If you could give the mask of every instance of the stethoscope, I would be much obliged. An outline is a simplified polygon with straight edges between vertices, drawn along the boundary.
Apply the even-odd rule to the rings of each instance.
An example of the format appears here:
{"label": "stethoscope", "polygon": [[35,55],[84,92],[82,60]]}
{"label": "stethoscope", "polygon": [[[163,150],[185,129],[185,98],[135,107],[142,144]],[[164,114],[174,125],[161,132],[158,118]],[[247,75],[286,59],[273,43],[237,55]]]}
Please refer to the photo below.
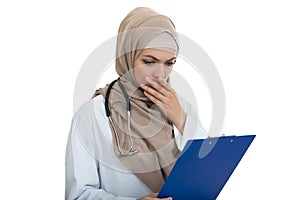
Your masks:
{"label": "stethoscope", "polygon": [[[119,153],[123,156],[128,156],[133,155],[138,152],[137,150],[133,150],[133,140],[131,132],[131,124],[130,126],[131,118],[131,106],[129,97],[123,85],[120,80],[120,78],[119,78],[110,83],[110,84],[108,87],[105,97],[105,107],[106,115],[108,118],[111,125],[112,125],[113,131],[115,135],[117,146]],[[127,150],[122,149],[120,144],[118,134],[116,130],[115,126],[111,117],[111,115],[108,104],[109,98],[110,93],[113,86],[117,81],[118,85],[119,86],[126,101],[127,119],[128,132],[130,140],[130,142],[129,149]]]}

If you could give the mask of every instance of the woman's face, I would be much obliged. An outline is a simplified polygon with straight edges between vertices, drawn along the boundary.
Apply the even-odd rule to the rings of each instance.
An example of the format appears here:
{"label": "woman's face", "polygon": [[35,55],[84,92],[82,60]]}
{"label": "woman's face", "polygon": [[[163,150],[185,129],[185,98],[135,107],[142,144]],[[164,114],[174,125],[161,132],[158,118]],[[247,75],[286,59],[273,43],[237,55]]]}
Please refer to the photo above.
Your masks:
{"label": "woman's face", "polygon": [[149,49],[144,49],[136,59],[134,62],[134,75],[136,80],[138,84],[147,84],[147,81],[145,80],[146,76],[154,81],[159,82],[160,79],[166,80],[171,72],[176,61],[176,52],[173,50],[169,49],[165,49],[147,48]]}

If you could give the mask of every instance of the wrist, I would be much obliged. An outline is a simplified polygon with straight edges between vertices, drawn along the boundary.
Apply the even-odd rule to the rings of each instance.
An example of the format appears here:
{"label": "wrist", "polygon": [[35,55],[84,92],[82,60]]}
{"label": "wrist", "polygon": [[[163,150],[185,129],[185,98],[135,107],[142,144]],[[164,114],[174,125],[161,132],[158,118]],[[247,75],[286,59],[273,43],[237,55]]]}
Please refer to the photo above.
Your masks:
{"label": "wrist", "polygon": [[186,112],[185,112],[182,110],[180,117],[179,117],[177,122],[175,123],[174,124],[177,129],[178,129],[181,134],[183,134],[183,132],[187,116]]}

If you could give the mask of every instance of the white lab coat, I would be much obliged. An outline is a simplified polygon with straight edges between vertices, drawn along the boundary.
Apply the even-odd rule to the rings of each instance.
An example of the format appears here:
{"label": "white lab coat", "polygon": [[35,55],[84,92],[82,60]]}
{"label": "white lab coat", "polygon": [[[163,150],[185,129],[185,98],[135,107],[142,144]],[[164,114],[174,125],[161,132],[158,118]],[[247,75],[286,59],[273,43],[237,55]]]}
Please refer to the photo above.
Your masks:
{"label": "white lab coat", "polygon": [[[72,199],[90,199],[109,200],[113,199],[122,200],[132,200],[153,193],[144,183],[131,172],[111,165],[98,158],[92,152],[86,143],[83,138],[86,134],[95,135],[101,133],[112,145],[112,133],[105,113],[104,100],[103,96],[99,95],[86,103],[76,112],[73,118],[68,140],[66,152],[66,158],[65,162],[66,176],[65,199],[71,200]],[[179,99],[183,108],[187,113],[187,118],[182,135],[174,126],[174,132],[176,143],[179,149],[182,150],[187,140],[194,138],[206,138],[207,134],[200,122],[194,113],[191,106],[185,100]],[[113,150],[113,146],[103,142],[104,138],[96,145],[97,151],[102,152],[106,158],[111,158],[115,162],[119,162]]]}

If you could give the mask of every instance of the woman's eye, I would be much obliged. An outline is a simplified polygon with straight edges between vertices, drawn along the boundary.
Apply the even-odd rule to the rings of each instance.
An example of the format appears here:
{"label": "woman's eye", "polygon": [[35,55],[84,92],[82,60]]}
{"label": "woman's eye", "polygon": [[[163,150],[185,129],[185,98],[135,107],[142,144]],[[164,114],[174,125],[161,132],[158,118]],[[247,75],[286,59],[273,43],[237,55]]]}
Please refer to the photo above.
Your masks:
{"label": "woman's eye", "polygon": [[167,62],[166,64],[167,66],[171,66],[175,64],[175,62]]}
{"label": "woman's eye", "polygon": [[144,64],[149,65],[151,65],[155,63],[152,61],[143,60]]}

